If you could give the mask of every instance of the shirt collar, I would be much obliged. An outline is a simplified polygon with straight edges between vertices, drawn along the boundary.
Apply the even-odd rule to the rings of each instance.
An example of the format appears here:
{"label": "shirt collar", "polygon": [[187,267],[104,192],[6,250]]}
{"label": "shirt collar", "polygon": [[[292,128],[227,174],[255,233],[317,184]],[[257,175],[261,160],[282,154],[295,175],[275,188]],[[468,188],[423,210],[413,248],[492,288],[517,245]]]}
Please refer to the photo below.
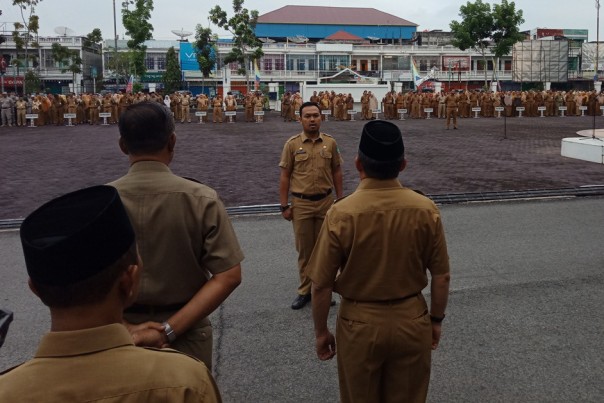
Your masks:
{"label": "shirt collar", "polygon": [[[303,143],[307,141],[313,141],[313,139],[307,136],[306,133],[302,132],[301,137],[302,135],[302,141]],[[314,141],[323,141],[323,133],[320,132],[319,135]]]}
{"label": "shirt collar", "polygon": [[161,162],[157,161],[146,161],[142,160],[144,161],[139,161],[132,164],[129,170],[129,173],[144,172],[150,171],[161,172],[171,172],[170,168],[165,164]]}
{"label": "shirt collar", "polygon": [[363,178],[357,188],[359,190],[383,189],[388,188],[404,188],[398,179],[398,178],[387,179],[383,180],[374,178]]}
{"label": "shirt collar", "polygon": [[115,323],[108,325],[94,328],[72,331],[50,332],[45,335],[41,341],[35,356],[37,358],[74,356],[93,353],[123,346],[133,346],[132,338],[128,330],[121,324]]}

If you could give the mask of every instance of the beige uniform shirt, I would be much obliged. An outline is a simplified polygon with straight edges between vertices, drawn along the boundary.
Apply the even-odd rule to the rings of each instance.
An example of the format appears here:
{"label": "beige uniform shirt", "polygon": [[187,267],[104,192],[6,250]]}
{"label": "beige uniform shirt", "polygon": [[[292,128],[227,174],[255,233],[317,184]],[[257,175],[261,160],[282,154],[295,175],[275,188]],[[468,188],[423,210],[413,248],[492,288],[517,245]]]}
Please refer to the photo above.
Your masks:
{"label": "beige uniform shirt", "polygon": [[163,350],[147,349],[134,346],[129,333],[122,324],[113,324],[105,326],[77,331],[51,332],[44,336],[33,359],[5,374],[0,376],[0,402],[39,402],[52,403],[101,401],[105,403],[118,402],[221,402],[220,395],[211,375],[204,364],[184,354],[168,349]]}
{"label": "beige uniform shirt", "polygon": [[333,188],[333,170],[342,164],[342,159],[338,148],[335,139],[329,135],[324,133],[320,133],[317,139],[313,140],[307,137],[303,132],[290,138],[285,144],[283,149],[279,166],[286,169],[290,174],[290,192],[299,193],[307,195],[323,194]]}
{"label": "beige uniform shirt", "polygon": [[428,283],[426,269],[433,275],[449,273],[449,262],[445,238],[439,211],[432,201],[410,189],[404,188],[397,179],[381,180],[367,178],[362,180],[357,189],[353,194],[335,203],[328,212],[307,269],[307,273],[314,283],[324,287],[333,287],[335,292],[349,299],[368,302],[398,299],[419,293]]}
{"label": "beige uniform shirt", "polygon": [[133,225],[144,267],[142,271],[137,304],[164,305],[186,303],[206,283],[210,275],[226,271],[242,261],[243,255],[228,215],[216,192],[205,185],[174,175],[165,164],[151,161],[143,161],[134,164],[125,176],[109,184],[117,188]]}

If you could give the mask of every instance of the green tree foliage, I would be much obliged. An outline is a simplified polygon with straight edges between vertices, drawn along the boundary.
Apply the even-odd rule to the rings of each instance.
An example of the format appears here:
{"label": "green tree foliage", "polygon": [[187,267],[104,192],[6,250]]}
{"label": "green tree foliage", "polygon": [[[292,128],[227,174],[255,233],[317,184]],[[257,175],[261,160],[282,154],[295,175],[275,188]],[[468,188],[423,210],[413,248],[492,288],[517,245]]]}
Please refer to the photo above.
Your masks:
{"label": "green tree foliage", "polygon": [[[18,22],[14,23],[14,30],[12,34],[17,50],[17,51],[24,50],[24,55],[23,57],[26,69],[29,68],[29,63],[30,57],[28,53],[30,48],[39,48],[38,40],[39,18],[35,13],[35,7],[41,0],[13,0],[13,6],[19,7],[20,12],[23,23]],[[37,59],[37,55],[33,55],[32,59]]]}
{"label": "green tree foliage", "polygon": [[[151,12],[154,8],[153,4],[153,0],[127,0],[122,2],[122,20],[123,24],[126,29],[126,33],[131,38],[127,43],[128,48],[132,51],[131,58],[130,72],[139,77],[145,74],[146,69],[145,62],[146,50],[145,41],[152,39],[153,26],[149,21],[151,17]],[[132,11],[129,6],[133,6]]]}
{"label": "green tree foliage", "polygon": [[77,50],[73,50],[61,45],[58,43],[53,43],[51,50],[53,60],[58,63],[60,68],[62,72],[68,71],[72,73],[72,81],[75,86],[76,78],[76,74],[82,73],[82,60]]}
{"label": "green tree foliage", "polygon": [[231,18],[227,18],[227,13],[220,8],[220,6],[216,6],[210,10],[210,19],[213,23],[230,32],[233,36],[233,46],[230,52],[224,59],[225,64],[236,62],[239,66],[238,72],[246,76],[249,90],[250,81],[249,76],[249,69],[250,63],[261,58],[264,54],[262,50],[262,43],[256,36],[254,32],[258,18],[258,10],[249,10],[243,7],[244,0],[233,0],[233,9],[234,13]]}
{"label": "green tree foliage", "polygon": [[40,91],[40,77],[34,70],[30,70],[25,73],[24,82],[25,90],[24,94],[31,94]]}
{"label": "green tree foliage", "polygon": [[195,41],[193,45],[196,52],[196,56],[199,66],[199,68],[204,78],[208,78],[211,72],[214,68],[216,64],[216,56],[218,52],[215,47],[215,44],[218,38],[212,31],[209,27],[204,29],[199,23],[196,27]]}
{"label": "green tree foliage", "polygon": [[509,54],[514,44],[523,39],[518,27],[524,22],[522,10],[516,11],[515,3],[502,0],[501,4],[495,4],[491,9],[491,5],[480,0],[473,2],[468,2],[460,7],[460,13],[461,21],[451,21],[450,26],[453,36],[452,44],[462,50],[473,49],[482,55],[485,78],[485,87],[487,87],[487,65],[486,54],[489,49],[493,52],[494,74],[497,67],[499,57]]}
{"label": "green tree foliage", "polygon": [[500,4],[494,4],[492,13],[494,25],[492,36],[493,46],[493,54],[498,58],[509,54],[516,43],[523,40],[524,36],[520,31],[519,26],[525,22],[522,9],[516,12],[515,3],[507,0],[502,0]]}
{"label": "green tree foliage", "polygon": [[102,33],[100,29],[99,28],[95,28],[89,33],[88,33],[84,39],[83,44],[84,46],[89,48],[93,48],[95,44],[101,44],[103,40]]}
{"label": "green tree foliage", "polygon": [[162,81],[164,85],[164,93],[168,94],[180,89],[182,81],[182,75],[177,54],[174,47],[170,47],[167,52],[166,57],[166,70],[162,77]]}
{"label": "green tree foliage", "polygon": [[113,76],[127,80],[129,76],[131,60],[131,51],[126,52],[112,53],[106,64],[106,68],[112,72],[111,76]]}
{"label": "green tree foliage", "polygon": [[482,0],[478,0],[472,4],[469,0],[466,4],[461,6],[459,14],[462,19],[461,22],[455,20],[450,23],[450,26],[453,36],[452,44],[462,50],[472,49],[480,53],[483,57],[485,80],[485,87],[487,87],[487,68],[486,53],[488,48],[493,30],[493,18],[491,12],[491,6],[487,3],[483,3]]}

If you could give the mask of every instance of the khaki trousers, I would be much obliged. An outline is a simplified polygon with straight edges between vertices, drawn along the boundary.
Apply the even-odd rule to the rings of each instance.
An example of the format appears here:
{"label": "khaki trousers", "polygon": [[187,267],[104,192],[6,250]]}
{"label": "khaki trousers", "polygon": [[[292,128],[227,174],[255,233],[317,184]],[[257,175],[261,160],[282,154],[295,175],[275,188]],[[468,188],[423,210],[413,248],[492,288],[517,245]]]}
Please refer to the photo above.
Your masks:
{"label": "khaki trousers", "polygon": [[389,303],[369,303],[353,301],[343,298],[340,307],[336,327],[336,337],[338,372],[341,403],[354,403],[425,402],[427,395],[430,377],[432,328],[426,303],[422,295],[418,295],[401,301]]}
{"label": "khaki trousers", "polygon": [[298,253],[298,263],[300,282],[298,289],[298,295],[305,295],[311,293],[311,281],[306,275],[305,271],[310,258],[320,230],[326,213],[333,203],[333,196],[329,195],[320,201],[310,201],[292,197],[292,207],[293,217],[292,221],[294,232],[296,249]]}

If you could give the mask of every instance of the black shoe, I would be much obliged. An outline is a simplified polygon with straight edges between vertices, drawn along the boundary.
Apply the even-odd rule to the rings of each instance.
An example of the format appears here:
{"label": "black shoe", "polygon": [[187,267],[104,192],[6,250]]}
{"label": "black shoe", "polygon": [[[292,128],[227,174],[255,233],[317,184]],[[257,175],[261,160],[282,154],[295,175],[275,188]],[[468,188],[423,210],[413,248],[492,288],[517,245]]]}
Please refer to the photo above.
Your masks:
{"label": "black shoe", "polygon": [[291,306],[292,309],[297,310],[303,308],[307,303],[311,301],[311,293],[304,295],[298,295],[293,302]]}

